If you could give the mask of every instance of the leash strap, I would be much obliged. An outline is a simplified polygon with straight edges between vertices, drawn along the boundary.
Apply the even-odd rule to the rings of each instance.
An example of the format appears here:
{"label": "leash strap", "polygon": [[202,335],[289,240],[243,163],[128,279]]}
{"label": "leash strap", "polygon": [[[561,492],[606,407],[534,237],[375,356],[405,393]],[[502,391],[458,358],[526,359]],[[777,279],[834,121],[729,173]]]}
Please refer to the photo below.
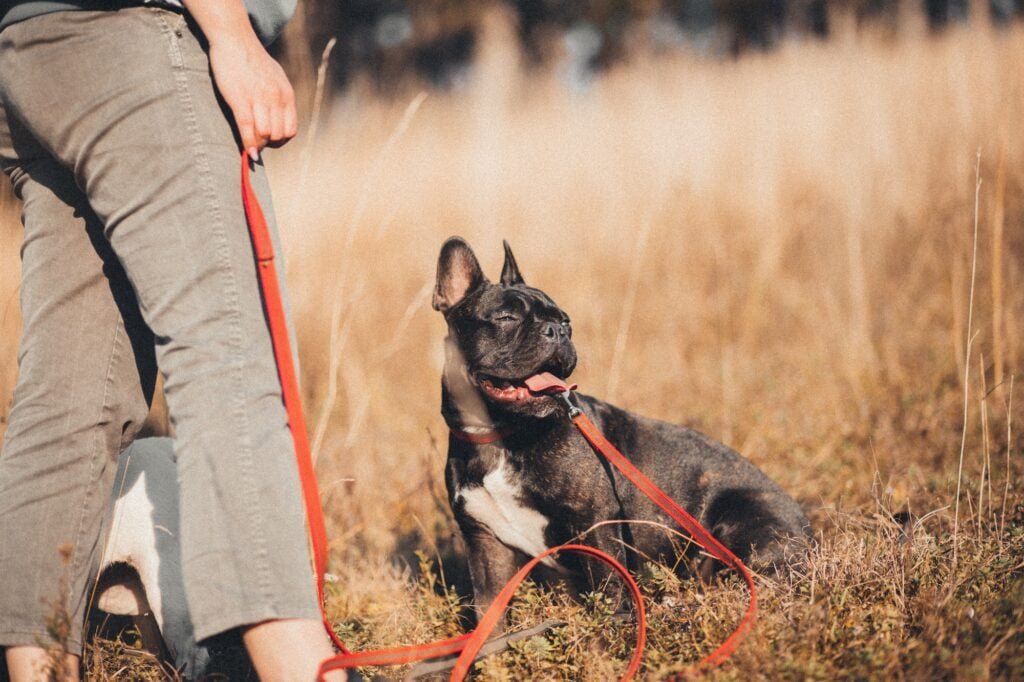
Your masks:
{"label": "leash strap", "polygon": [[620,680],[626,681],[633,678],[641,662],[646,641],[646,616],[641,593],[638,586],[626,568],[606,553],[591,547],[573,544],[567,544],[550,549],[526,563],[504,587],[481,618],[476,629],[470,633],[437,642],[346,654],[327,659],[321,664],[320,676],[331,671],[358,667],[396,665],[422,660],[460,654],[453,667],[450,680],[461,681],[468,675],[477,655],[503,614],[515,592],[531,571],[549,556],[559,553],[579,553],[605,563],[623,578],[637,608],[637,643],[627,669]]}
{"label": "leash strap", "polygon": [[[243,203],[253,245],[261,290],[290,429],[293,440],[308,528],[311,556],[323,624],[331,639],[342,653],[321,662],[318,679],[329,671],[367,666],[395,665],[459,654],[450,679],[459,681],[465,678],[477,654],[496,625],[519,585],[543,559],[561,552],[578,553],[605,563],[623,579],[637,607],[637,645],[622,680],[631,680],[639,668],[646,642],[646,615],[641,592],[626,568],[606,553],[586,545],[568,544],[552,548],[529,561],[505,586],[485,613],[474,631],[457,637],[430,643],[351,653],[335,634],[324,609],[324,577],[328,548],[325,526],[302,406],[289,335],[274,259],[273,243],[257,197],[251,186],[249,156],[241,154],[241,183]],[[737,648],[741,639],[752,626],[756,615],[756,589],[751,575],[742,562],[621,454],[580,411],[573,412],[573,421],[586,439],[628,478],[655,502],[713,556],[740,572],[748,584],[751,600],[744,618],[730,637],[698,665],[702,668],[720,664]]]}
{"label": "leash strap", "polygon": [[708,531],[691,515],[648,478],[612,444],[605,437],[582,411],[576,410],[572,419],[574,424],[591,446],[603,456],[685,530],[696,543],[704,547],[707,553],[739,572],[747,584],[750,598],[746,611],[739,624],[728,638],[715,650],[696,666],[700,669],[721,665],[738,647],[743,638],[753,626],[756,619],[757,605],[757,590],[752,576],[746,565]]}
{"label": "leash strap", "polygon": [[265,217],[251,183],[249,157],[244,151],[241,156],[241,182],[243,205],[252,241],[262,295],[290,431],[292,436],[299,473],[303,503],[305,508],[316,589],[324,626],[334,644],[344,653],[348,651],[335,634],[323,609],[324,595],[324,576],[327,558],[327,539],[319,492],[315,475],[287,324],[277,272],[274,263],[274,247]]}

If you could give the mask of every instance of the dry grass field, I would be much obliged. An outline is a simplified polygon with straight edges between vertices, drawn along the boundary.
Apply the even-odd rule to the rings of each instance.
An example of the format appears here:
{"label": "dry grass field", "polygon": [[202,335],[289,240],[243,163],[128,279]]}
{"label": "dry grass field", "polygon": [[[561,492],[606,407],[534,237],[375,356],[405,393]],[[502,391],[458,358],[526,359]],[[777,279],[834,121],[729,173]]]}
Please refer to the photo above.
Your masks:
{"label": "dry grass field", "polygon": [[[356,649],[428,640],[460,631],[459,598],[467,599],[464,560],[442,487],[446,432],[438,407],[444,321],[428,305],[438,248],[451,233],[466,236],[493,278],[498,274],[502,238],[510,240],[528,282],[547,290],[572,316],[581,363],[574,378],[585,391],[648,415],[693,426],[743,452],[800,500],[813,520],[819,541],[804,572],[789,578],[763,578],[760,622],[732,660],[711,675],[714,679],[1021,679],[1024,675],[1024,203],[1024,27],[963,26],[933,37],[909,27],[893,37],[845,30],[828,42],[791,42],[776,51],[730,61],[636,56],[579,93],[564,89],[557,72],[522,74],[506,27],[498,20],[489,29],[469,88],[453,94],[409,92],[386,102],[357,86],[322,113],[319,128],[269,156],[298,330],[304,389],[333,553],[328,613]],[[575,604],[558,590],[528,588],[514,607],[512,621],[524,625],[559,616],[572,624],[480,664],[481,679],[610,679],[623,668],[633,631],[628,624],[609,626],[600,596]],[[642,675],[657,680],[699,659],[726,636],[745,606],[740,582],[727,578],[703,590],[652,570],[640,577],[651,598],[652,638]],[[0,204],[0,419],[6,414],[16,371],[18,226],[15,206]],[[94,679],[117,677],[98,651]]]}

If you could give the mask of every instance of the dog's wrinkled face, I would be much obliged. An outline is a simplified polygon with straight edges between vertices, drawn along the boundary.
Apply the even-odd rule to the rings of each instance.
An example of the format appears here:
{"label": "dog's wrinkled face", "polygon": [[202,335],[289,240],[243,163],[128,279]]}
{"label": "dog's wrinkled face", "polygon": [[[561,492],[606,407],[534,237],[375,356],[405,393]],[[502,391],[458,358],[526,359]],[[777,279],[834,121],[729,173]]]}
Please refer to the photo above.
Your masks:
{"label": "dog's wrinkled face", "polygon": [[[461,238],[452,238],[445,243],[440,253],[433,306],[444,314],[449,327],[449,342],[453,343],[461,355],[461,367],[446,367],[446,381],[450,381],[452,372],[458,372],[482,395],[490,411],[543,417],[555,410],[556,404],[553,398],[531,393],[524,384],[524,380],[539,373],[548,372],[565,379],[573,372],[577,361],[569,318],[546,293],[525,284],[510,248],[505,243],[505,260],[500,282],[493,285],[484,275],[470,247]],[[448,364],[454,364],[450,353]]]}

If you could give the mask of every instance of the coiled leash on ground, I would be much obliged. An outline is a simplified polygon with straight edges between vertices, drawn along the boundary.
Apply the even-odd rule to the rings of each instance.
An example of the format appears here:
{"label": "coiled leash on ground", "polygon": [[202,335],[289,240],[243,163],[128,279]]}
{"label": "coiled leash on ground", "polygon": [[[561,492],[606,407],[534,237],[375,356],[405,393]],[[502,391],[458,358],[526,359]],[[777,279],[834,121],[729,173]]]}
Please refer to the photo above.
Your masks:
{"label": "coiled leash on ground", "polygon": [[[337,637],[323,609],[327,543],[325,527],[301,402],[289,335],[275,267],[273,245],[261,207],[251,185],[249,159],[244,152],[241,157],[242,197],[253,245],[261,289],[296,457],[308,527],[312,560],[324,627],[341,654],[323,661],[320,666],[319,678],[329,671],[367,666],[395,665],[459,654],[451,675],[451,680],[463,680],[519,585],[545,557],[564,552],[579,553],[607,564],[624,580],[636,607],[637,645],[621,680],[632,680],[640,665],[646,640],[646,615],[640,590],[627,569],[606,553],[586,545],[566,544],[552,548],[526,563],[501,591],[472,632],[453,638],[434,642],[372,651],[350,652]],[[571,402],[570,396],[575,387],[550,374],[541,374],[526,381],[530,391],[558,396],[567,406],[570,419],[595,450],[604,457],[686,531],[707,553],[740,573],[748,586],[750,597],[748,608],[735,630],[718,648],[696,665],[697,670],[719,665],[733,653],[756,620],[757,599],[754,579],[742,561],[716,539],[696,520],[649,479],[606,439],[586,415]]]}

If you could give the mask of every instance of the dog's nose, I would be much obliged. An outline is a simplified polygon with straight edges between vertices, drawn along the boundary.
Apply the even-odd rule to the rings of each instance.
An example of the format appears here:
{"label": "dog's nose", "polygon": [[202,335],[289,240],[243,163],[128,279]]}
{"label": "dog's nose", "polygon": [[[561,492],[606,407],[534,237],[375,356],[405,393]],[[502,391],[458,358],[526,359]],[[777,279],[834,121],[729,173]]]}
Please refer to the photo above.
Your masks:
{"label": "dog's nose", "polygon": [[567,330],[564,325],[557,323],[549,322],[544,325],[542,332],[544,336],[551,339],[564,340],[567,336]]}

